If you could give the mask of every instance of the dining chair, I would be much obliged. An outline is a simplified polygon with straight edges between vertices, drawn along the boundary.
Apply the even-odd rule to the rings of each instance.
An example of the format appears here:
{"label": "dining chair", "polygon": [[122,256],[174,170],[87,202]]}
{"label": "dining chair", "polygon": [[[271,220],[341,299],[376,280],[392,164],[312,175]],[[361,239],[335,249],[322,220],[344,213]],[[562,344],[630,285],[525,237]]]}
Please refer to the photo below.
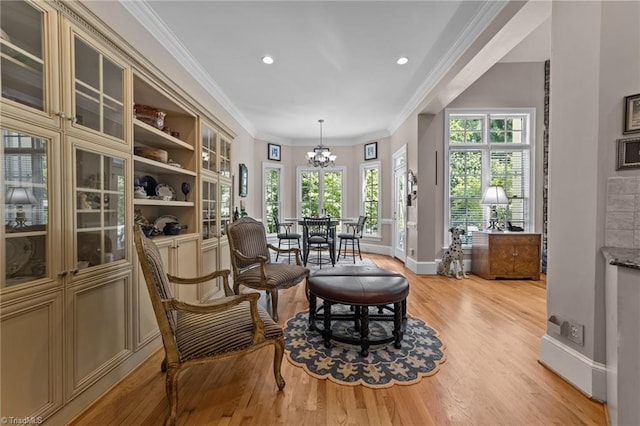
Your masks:
{"label": "dining chair", "polygon": [[338,234],[339,242],[338,261],[342,250],[343,243],[344,241],[344,246],[343,259],[346,258],[348,244],[351,243],[352,249],[353,262],[355,265],[355,249],[356,245],[361,262],[362,260],[360,245],[360,240],[362,237],[364,225],[368,216],[359,216],[357,223],[345,223],[348,232]]}
{"label": "dining chair", "polygon": [[[282,249],[268,243],[264,224],[250,217],[245,217],[227,225],[227,231],[233,275],[233,290],[238,295],[240,285],[257,290],[265,290],[271,301],[271,315],[274,320],[278,322],[278,290],[290,288],[305,280],[305,284],[310,272],[306,267],[302,266],[299,248]],[[271,255],[270,250],[280,253],[292,252],[295,256],[296,264],[287,264],[271,262]]]}
{"label": "dining chair", "polygon": [[[291,227],[295,224],[291,222],[280,222],[277,215],[273,215],[273,219],[276,229],[278,240],[278,248],[280,248],[283,241],[287,242],[287,248],[291,248],[292,241],[295,241],[298,248],[300,248],[300,241],[301,235],[297,233],[291,232]],[[278,260],[280,252],[277,252],[276,257],[276,263]],[[291,252],[289,252],[289,264],[291,261]],[[283,229],[284,232],[279,231]]]}
{"label": "dining chair", "polygon": [[335,265],[335,251],[334,236],[331,227],[331,217],[316,218],[304,217],[303,220],[304,233],[306,241],[304,241],[305,247],[304,254],[305,252],[304,265],[306,266],[309,259],[309,254],[312,249],[316,251],[317,255],[317,263],[320,269],[323,263],[322,252],[326,249],[329,253],[329,260],[334,267]]}
{"label": "dining chair", "polygon": [[[165,355],[161,370],[166,373],[165,388],[170,407],[170,412],[165,425],[175,425],[177,414],[179,377],[181,372],[194,365],[212,362],[245,354],[267,346],[274,346],[273,371],[278,389],[282,390],[286,384],[281,374],[281,367],[284,351],[284,331],[258,303],[259,293],[243,294],[234,293],[229,286],[229,269],[219,270],[200,277],[192,278],[180,278],[166,273],[159,250],[152,240],[143,235],[140,228],[137,224],[134,228],[134,240],[138,258],[164,345]],[[222,278],[223,297],[207,300],[201,304],[192,304],[174,299],[171,282],[180,285],[194,285]],[[235,364],[242,369],[242,362]]]}

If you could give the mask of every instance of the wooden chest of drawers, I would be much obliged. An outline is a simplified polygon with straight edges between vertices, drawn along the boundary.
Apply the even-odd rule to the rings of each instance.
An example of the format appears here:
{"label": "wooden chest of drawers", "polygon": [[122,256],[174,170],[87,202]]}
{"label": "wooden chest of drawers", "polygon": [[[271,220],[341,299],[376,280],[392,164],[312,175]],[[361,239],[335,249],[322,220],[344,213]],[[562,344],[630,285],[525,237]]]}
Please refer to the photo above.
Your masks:
{"label": "wooden chest of drawers", "polygon": [[472,272],[486,279],[507,278],[527,278],[535,280],[540,280],[540,269],[541,235],[533,233],[522,233],[474,231],[472,239]]}

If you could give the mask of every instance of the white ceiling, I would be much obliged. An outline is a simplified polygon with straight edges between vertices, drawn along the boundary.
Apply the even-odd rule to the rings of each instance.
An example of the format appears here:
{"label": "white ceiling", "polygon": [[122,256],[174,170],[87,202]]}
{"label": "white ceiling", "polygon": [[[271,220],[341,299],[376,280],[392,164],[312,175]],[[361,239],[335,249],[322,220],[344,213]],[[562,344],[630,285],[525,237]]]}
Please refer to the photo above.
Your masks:
{"label": "white ceiling", "polygon": [[[325,140],[356,143],[391,135],[495,17],[506,3],[495,1],[279,1],[121,1],[120,5],[129,15],[126,21],[111,2],[86,2],[86,6],[113,28],[131,28],[131,15],[138,21],[136,40],[128,40],[134,47],[150,36],[141,34],[144,28],[172,54],[183,66],[250,134],[259,139],[292,144],[317,142],[319,131],[318,119],[324,119],[323,136]],[[534,40],[518,52],[510,54],[510,61],[540,60],[537,56],[548,55],[548,29],[542,29]],[[267,66],[260,61],[264,55],[274,56],[275,63]],[[410,62],[403,66],[395,64],[400,55],[408,57]],[[542,50],[533,47],[546,44]]]}

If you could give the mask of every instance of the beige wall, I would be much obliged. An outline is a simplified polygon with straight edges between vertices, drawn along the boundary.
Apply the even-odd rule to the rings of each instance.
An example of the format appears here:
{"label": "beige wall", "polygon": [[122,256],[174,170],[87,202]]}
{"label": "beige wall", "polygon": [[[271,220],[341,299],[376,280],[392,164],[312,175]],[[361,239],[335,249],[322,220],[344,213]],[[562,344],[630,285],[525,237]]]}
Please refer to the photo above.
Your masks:
{"label": "beige wall", "polygon": [[607,179],[611,176],[639,176],[638,170],[614,171],[615,141],[622,136],[623,97],[640,92],[640,2],[609,2],[595,3],[554,2],[552,12],[551,106],[549,208],[549,265],[547,287],[548,314],[558,316],[560,320],[570,319],[585,326],[584,347],[577,346],[563,338],[547,335],[542,338],[541,360],[589,394],[601,393],[602,367],[587,365],[579,360],[568,364],[556,348],[565,346],[598,363],[605,363],[604,261],[599,249],[604,245]]}

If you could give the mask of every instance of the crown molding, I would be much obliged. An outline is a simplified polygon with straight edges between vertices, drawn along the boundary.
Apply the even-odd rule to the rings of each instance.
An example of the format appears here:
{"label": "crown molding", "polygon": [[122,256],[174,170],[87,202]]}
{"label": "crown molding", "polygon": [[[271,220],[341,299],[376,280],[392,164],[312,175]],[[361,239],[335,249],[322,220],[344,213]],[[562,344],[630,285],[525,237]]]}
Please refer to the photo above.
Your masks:
{"label": "crown molding", "polygon": [[388,129],[389,134],[394,134],[420,104],[429,94],[459,59],[466,50],[487,27],[498,14],[508,3],[508,1],[488,1],[483,4],[470,23],[465,28],[454,44],[453,48],[449,49],[429,74],[421,85],[392,123]]}
{"label": "crown molding", "polygon": [[215,81],[202,67],[173,33],[169,29],[162,20],[153,10],[148,4],[146,0],[135,1],[119,0],[123,7],[157,40],[170,51],[176,60],[191,76],[195,80],[254,138],[256,134],[256,130],[252,123],[244,116],[227,96],[222,89]]}
{"label": "crown molding", "polygon": [[[340,146],[353,146],[383,139],[391,136],[387,130],[383,129],[352,138],[329,138],[323,137],[323,145]],[[287,146],[314,146],[319,144],[319,138],[299,138],[301,139],[284,138],[265,133],[258,133],[255,137],[255,139],[263,141],[281,144]]]}

